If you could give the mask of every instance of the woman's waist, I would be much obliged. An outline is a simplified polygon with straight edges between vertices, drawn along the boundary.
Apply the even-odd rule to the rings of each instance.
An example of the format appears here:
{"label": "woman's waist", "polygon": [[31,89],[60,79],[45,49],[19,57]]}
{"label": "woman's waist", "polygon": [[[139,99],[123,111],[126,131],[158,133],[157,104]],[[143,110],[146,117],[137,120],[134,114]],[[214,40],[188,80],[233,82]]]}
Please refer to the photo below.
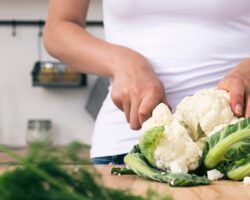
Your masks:
{"label": "woman's waist", "polygon": [[167,94],[171,93],[180,92],[180,93],[184,90],[186,90],[198,87],[201,85],[208,85],[212,83],[216,83],[231,69],[236,66],[237,66],[238,62],[236,62],[236,63],[228,65],[222,64],[217,64],[211,63],[210,66],[207,62],[207,64],[202,64],[202,63],[194,65],[180,66],[176,66],[174,65],[163,67],[163,65],[159,63],[153,63],[154,69],[157,75],[163,83]]}

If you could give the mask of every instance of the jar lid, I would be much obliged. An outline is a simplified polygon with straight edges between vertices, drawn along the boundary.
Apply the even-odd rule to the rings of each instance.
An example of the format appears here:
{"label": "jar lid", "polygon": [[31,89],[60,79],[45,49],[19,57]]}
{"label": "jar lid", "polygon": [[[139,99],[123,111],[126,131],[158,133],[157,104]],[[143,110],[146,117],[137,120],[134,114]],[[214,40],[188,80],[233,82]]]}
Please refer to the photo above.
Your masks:
{"label": "jar lid", "polygon": [[31,119],[33,120],[28,120],[28,128],[32,128],[36,127],[43,128],[51,128],[52,126],[52,121],[47,119]]}

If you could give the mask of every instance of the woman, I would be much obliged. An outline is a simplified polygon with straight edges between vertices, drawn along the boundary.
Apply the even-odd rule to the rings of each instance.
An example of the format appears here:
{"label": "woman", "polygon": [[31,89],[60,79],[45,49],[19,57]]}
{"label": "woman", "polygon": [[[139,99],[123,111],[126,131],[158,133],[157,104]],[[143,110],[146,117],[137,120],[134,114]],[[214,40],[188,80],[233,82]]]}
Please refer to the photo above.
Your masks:
{"label": "woman", "polygon": [[111,162],[115,164],[122,164],[124,155],[138,142],[138,131],[145,120],[149,118],[154,107],[161,102],[165,102],[174,110],[179,101],[185,96],[189,95],[203,88],[217,87],[231,92],[231,107],[236,116],[250,117],[250,0],[213,0],[207,1],[189,0],[177,0],[173,1],[167,0],[103,0],[105,32],[106,41],[99,39],[88,33],[83,25],[86,19],[89,0],[51,0],[48,19],[45,32],[45,45],[50,54],[80,71],[110,78],[112,84],[108,95],[98,116],[94,131],[91,155],[95,164],[106,164]]}

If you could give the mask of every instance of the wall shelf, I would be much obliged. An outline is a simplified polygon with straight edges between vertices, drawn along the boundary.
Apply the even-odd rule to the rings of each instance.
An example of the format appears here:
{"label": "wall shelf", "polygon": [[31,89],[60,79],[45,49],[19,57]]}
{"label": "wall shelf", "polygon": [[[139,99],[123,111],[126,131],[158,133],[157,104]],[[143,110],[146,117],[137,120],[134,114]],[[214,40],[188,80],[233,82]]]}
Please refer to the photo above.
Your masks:
{"label": "wall shelf", "polygon": [[[45,20],[0,20],[0,26],[39,26],[41,27],[45,25]],[[99,20],[89,20],[86,22],[86,26],[98,27],[102,27],[103,25],[103,21]]]}
{"label": "wall shelf", "polygon": [[53,62],[49,61],[45,62],[40,62],[40,61],[35,63],[34,67],[31,74],[32,76],[32,85],[47,88],[78,88],[82,87],[87,86],[87,78],[86,74],[83,74],[75,71],[63,64],[58,62]]}

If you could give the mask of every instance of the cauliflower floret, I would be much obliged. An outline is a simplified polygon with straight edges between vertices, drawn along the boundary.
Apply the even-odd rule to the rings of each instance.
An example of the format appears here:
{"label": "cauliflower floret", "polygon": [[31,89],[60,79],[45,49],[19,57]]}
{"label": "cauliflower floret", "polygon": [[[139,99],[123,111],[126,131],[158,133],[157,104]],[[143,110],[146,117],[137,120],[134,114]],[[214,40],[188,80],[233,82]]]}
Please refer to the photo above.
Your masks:
{"label": "cauliflower floret", "polygon": [[160,104],[156,106],[152,113],[152,117],[151,117],[146,121],[143,123],[142,128],[143,133],[144,131],[156,126],[167,125],[171,123],[173,119],[173,116],[167,105],[163,104],[165,103],[160,103]]}
{"label": "cauliflower floret", "polygon": [[185,97],[180,103],[177,107],[176,113],[174,115],[175,119],[187,125],[191,132],[191,135],[194,135],[196,138],[192,138],[196,140],[199,134],[199,126],[202,130],[207,136],[217,125],[229,124],[233,120],[238,119],[234,117],[234,116],[230,106],[230,96],[228,92],[224,90],[212,89],[205,89],[196,93],[192,96]]}
{"label": "cauliflower floret", "polygon": [[197,168],[202,152],[198,145],[189,137],[188,130],[185,128],[178,122],[174,120],[171,124],[165,125],[164,129],[164,135],[158,144],[155,150],[154,154],[154,158],[156,162],[156,166],[159,168],[169,172],[181,172],[186,173],[190,170],[193,170]]}
{"label": "cauliflower floret", "polygon": [[244,185],[249,186],[250,186],[250,177],[248,176],[246,177],[244,177],[243,182]]}
{"label": "cauliflower floret", "polygon": [[170,171],[173,173],[187,173],[188,171],[188,169],[184,161],[182,160],[183,161],[177,160],[176,160],[170,163]]}
{"label": "cauliflower floret", "polygon": [[209,180],[214,181],[218,180],[222,178],[223,178],[224,175],[218,170],[216,169],[211,170],[207,171],[207,176]]}

